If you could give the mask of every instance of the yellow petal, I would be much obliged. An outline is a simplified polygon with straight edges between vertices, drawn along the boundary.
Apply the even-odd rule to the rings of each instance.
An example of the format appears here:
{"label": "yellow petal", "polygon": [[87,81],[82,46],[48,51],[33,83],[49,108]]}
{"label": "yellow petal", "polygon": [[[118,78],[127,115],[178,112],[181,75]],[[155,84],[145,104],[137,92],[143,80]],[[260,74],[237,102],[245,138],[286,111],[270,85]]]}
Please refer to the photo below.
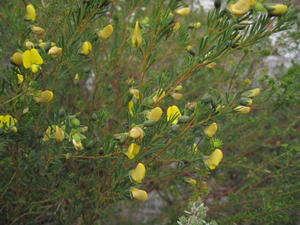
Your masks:
{"label": "yellow petal", "polygon": [[37,49],[33,48],[30,51],[29,49],[30,53],[30,60],[31,64],[35,64],[39,65],[43,64],[43,60],[39,53]]}
{"label": "yellow petal", "polygon": [[168,121],[172,120],[172,124],[176,124],[178,123],[178,119],[181,115],[181,113],[178,107],[174,105],[169,107],[168,106],[167,113],[167,121]]}
{"label": "yellow petal", "polygon": [[130,159],[133,159],[139,152],[141,147],[138,145],[134,143],[131,143],[129,147],[128,148],[127,152],[123,153]]}
{"label": "yellow petal", "polygon": [[147,115],[147,119],[149,120],[156,121],[160,120],[161,117],[163,113],[163,111],[160,107],[156,107],[150,111]]}
{"label": "yellow petal", "polygon": [[209,137],[210,137],[210,138],[214,136],[218,128],[217,124],[216,123],[212,123],[212,124],[208,126],[208,127],[204,129],[204,133]]}
{"label": "yellow petal", "polygon": [[26,7],[26,12],[25,19],[35,21],[36,19],[36,14],[34,6],[32,4],[28,4]]}
{"label": "yellow petal", "polygon": [[137,20],[135,26],[132,36],[132,46],[137,48],[141,46],[142,42],[142,38],[141,33],[139,26],[139,22]]}
{"label": "yellow petal", "polygon": [[144,178],[146,173],[146,169],[144,165],[142,163],[138,163],[138,164],[135,169],[134,169],[130,171],[130,175],[133,180],[138,183],[142,183],[142,182]]}
{"label": "yellow petal", "polygon": [[22,55],[22,59],[23,65],[26,69],[30,68],[32,64],[31,59],[31,54],[30,50],[26,50]]}
{"label": "yellow petal", "polygon": [[91,42],[87,41],[85,41],[82,46],[80,52],[81,54],[88,55],[90,54],[92,49],[92,45]]}
{"label": "yellow petal", "polygon": [[72,139],[73,146],[74,146],[76,150],[83,150],[84,148],[81,141],[77,141],[74,139]]}
{"label": "yellow petal", "polygon": [[175,11],[178,15],[182,16],[186,16],[190,14],[191,10],[191,9],[187,7],[185,8],[178,9]]}
{"label": "yellow petal", "polygon": [[181,26],[180,22],[175,22],[172,30],[174,33],[179,30],[180,26]]}
{"label": "yellow petal", "polygon": [[146,191],[136,188],[131,188],[131,191],[132,197],[140,201],[146,201],[148,199],[148,195]]}
{"label": "yellow petal", "polygon": [[15,125],[17,121],[16,119],[11,116],[12,115],[6,114],[8,115],[2,115],[0,121],[1,119],[1,123],[0,127],[4,127],[3,126],[7,127],[7,128],[11,126],[15,126]]}
{"label": "yellow petal", "polygon": [[40,69],[40,66],[35,64],[34,63],[31,67],[31,69],[33,73],[37,73]]}
{"label": "yellow petal", "polygon": [[130,91],[130,95],[131,93],[136,99],[140,99],[140,94],[139,90],[134,88],[130,88],[129,93]]}
{"label": "yellow petal", "polygon": [[106,39],[108,38],[112,35],[113,31],[113,26],[110,24],[108,25],[98,32],[99,37],[104,38],[102,39]]}
{"label": "yellow petal", "polygon": [[34,100],[39,103],[49,103],[53,98],[53,92],[48,90],[40,92],[34,96]]}
{"label": "yellow petal", "polygon": [[215,149],[213,153],[210,155],[209,159],[205,160],[206,165],[212,170],[214,170],[222,160],[223,158],[223,152],[219,149]]}

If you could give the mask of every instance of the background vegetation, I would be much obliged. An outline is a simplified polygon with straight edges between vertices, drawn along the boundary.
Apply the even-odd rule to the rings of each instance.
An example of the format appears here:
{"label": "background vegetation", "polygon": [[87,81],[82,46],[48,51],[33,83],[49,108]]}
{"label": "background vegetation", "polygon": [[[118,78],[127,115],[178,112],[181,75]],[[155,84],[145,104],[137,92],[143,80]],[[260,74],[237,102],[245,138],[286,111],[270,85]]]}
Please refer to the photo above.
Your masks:
{"label": "background vegetation", "polygon": [[[186,17],[175,11],[191,5],[190,1],[119,1],[97,0],[33,1],[1,1],[0,41],[0,115],[11,115],[17,122],[10,120],[8,126],[2,124],[0,138],[0,224],[175,224],[188,207],[188,202],[193,202],[202,221],[207,213],[199,198],[208,206],[207,217],[219,224],[299,224],[299,141],[300,65],[294,64],[287,72],[282,68],[274,74],[262,61],[267,55],[276,54],[277,46],[273,49],[267,39],[271,34],[297,25],[297,6],[292,5],[284,16],[274,17],[267,13],[261,13],[254,9],[239,18],[231,14],[225,3],[208,13],[194,8]],[[32,43],[44,60],[38,72],[10,63],[10,57],[17,51],[24,52],[32,47]],[[215,149],[221,149],[224,157],[214,170],[206,161]],[[146,175],[140,184],[130,173],[140,163],[146,166]],[[148,201],[136,201],[132,191],[134,187],[148,192]],[[24,20],[26,8],[30,3],[34,5],[37,16],[36,20]],[[179,115],[167,116],[168,107],[177,105],[182,115],[177,123],[173,121]],[[252,105],[244,102],[247,92],[259,87],[262,94],[246,99],[254,101]],[[155,121],[149,121],[149,113],[156,107],[160,107],[164,113]],[[128,148],[133,143],[140,145],[140,151],[130,159]],[[98,33],[111,23],[113,31],[109,37],[105,38]],[[146,134],[135,138],[129,132],[137,125]],[[209,138],[205,129],[215,122],[219,129]],[[252,108],[250,112],[241,115],[235,108],[241,105]],[[53,99],[41,98],[41,91],[53,91]],[[299,29],[287,34],[296,43],[299,36]],[[61,53],[49,54],[49,49],[55,46],[62,49]],[[83,51],[83,42],[91,42],[92,50]],[[39,34],[31,26],[38,26],[45,30]],[[17,74],[24,76],[22,83]]]}

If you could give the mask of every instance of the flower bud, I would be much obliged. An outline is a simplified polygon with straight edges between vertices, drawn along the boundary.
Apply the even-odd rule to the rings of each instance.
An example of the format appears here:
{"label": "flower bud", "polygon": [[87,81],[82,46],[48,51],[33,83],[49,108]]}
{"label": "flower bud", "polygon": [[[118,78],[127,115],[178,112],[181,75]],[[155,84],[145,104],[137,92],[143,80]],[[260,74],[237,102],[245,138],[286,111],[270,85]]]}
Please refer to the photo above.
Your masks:
{"label": "flower bud", "polygon": [[131,191],[132,197],[140,201],[146,201],[148,199],[148,195],[146,191],[136,188],[131,188]]}
{"label": "flower bud", "polygon": [[92,46],[91,42],[87,41],[85,41],[82,45],[80,52],[80,54],[87,55],[89,55],[90,54],[92,50]]}
{"label": "flower bud", "polygon": [[136,21],[134,30],[132,36],[132,46],[136,48],[140,47],[142,43],[142,38],[140,29],[139,24],[139,23],[140,22]]}
{"label": "flower bud", "polygon": [[270,15],[275,16],[281,16],[285,14],[288,10],[288,6],[284,4],[274,4],[272,5],[266,5],[266,9],[267,9]]}
{"label": "flower bud", "polygon": [[239,104],[243,105],[244,106],[251,106],[253,104],[253,100],[250,98],[242,98],[239,100]]}
{"label": "flower bud", "polygon": [[199,29],[201,27],[201,23],[199,22],[195,23],[194,22],[193,26],[195,29]]}
{"label": "flower bud", "polygon": [[208,169],[214,170],[222,160],[223,158],[223,152],[219,149],[215,149],[213,153],[211,154],[207,160],[204,160],[205,164],[210,168]]}
{"label": "flower bud", "polygon": [[138,183],[142,183],[142,182],[144,178],[146,173],[146,169],[144,165],[142,163],[138,163],[138,164],[135,169],[134,169],[130,171],[130,175],[133,180],[134,181]]}
{"label": "flower bud", "polygon": [[98,32],[98,36],[103,39],[107,39],[112,35],[113,31],[113,26],[110,24],[108,25]]}
{"label": "flower bud", "polygon": [[252,98],[258,96],[260,94],[261,90],[260,88],[254,88],[254,89],[247,91],[243,93],[242,94],[243,98],[244,97]]}
{"label": "flower bud", "polygon": [[72,141],[73,145],[76,150],[83,150],[84,148],[81,141],[76,141],[73,137]]}
{"label": "flower bud", "polygon": [[197,183],[197,181],[195,179],[191,178],[184,178],[185,182],[186,182],[192,185],[196,185]]}
{"label": "flower bud", "polygon": [[35,35],[43,35],[45,32],[46,31],[42,28],[37,26],[33,26],[32,25],[31,30]]}
{"label": "flower bud", "polygon": [[54,57],[61,56],[62,54],[62,48],[60,48],[56,46],[52,47],[51,47],[48,52],[48,54]]}
{"label": "flower bud", "polygon": [[229,4],[227,7],[227,8],[231,13],[232,14],[235,16],[241,16],[249,12],[251,7],[251,1],[249,0],[239,0],[233,4]]}
{"label": "flower bud", "polygon": [[174,93],[171,94],[171,96],[173,99],[178,100],[182,99],[183,95],[184,94],[174,92]]}
{"label": "flower bud", "polygon": [[129,136],[132,138],[137,139],[142,139],[145,135],[144,131],[143,130],[143,129],[138,126],[133,127],[129,132]]}
{"label": "flower bud", "polygon": [[49,103],[53,98],[53,92],[49,90],[45,90],[47,91],[41,91],[34,95],[34,100],[39,103]]}
{"label": "flower bud", "polygon": [[13,54],[10,60],[12,64],[19,66],[22,65],[23,61],[22,60],[22,54],[21,52],[17,52]]}
{"label": "flower bud", "polygon": [[234,108],[234,110],[238,112],[240,114],[246,114],[250,112],[251,110],[251,108],[247,106],[243,106],[241,105]]}
{"label": "flower bud", "polygon": [[62,142],[64,139],[64,133],[63,129],[57,126],[55,126],[55,138],[57,142]]}
{"label": "flower bud", "polygon": [[215,123],[210,124],[207,128],[204,129],[204,133],[209,137],[210,137],[210,138],[214,136],[217,131],[218,127],[217,123],[213,122]]}
{"label": "flower bud", "polygon": [[185,7],[185,8],[178,9],[174,12],[177,12],[175,13],[181,16],[186,16],[190,14],[191,10],[189,7]]}
{"label": "flower bud", "polygon": [[140,94],[139,90],[134,88],[130,88],[129,90],[130,94],[132,94],[136,99],[140,99]]}
{"label": "flower bud", "polygon": [[179,30],[181,25],[180,22],[175,22],[173,26],[172,32],[174,32],[174,33],[178,31]]}

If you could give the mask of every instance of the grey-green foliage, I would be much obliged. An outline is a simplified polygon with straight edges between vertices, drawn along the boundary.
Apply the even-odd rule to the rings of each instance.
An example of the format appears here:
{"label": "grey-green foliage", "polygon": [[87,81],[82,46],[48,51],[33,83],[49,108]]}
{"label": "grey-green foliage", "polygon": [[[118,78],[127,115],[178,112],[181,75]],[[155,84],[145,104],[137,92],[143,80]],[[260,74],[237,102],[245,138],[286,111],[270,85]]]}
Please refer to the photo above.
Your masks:
{"label": "grey-green foliage", "polygon": [[189,206],[189,211],[185,210],[186,215],[185,216],[181,216],[177,222],[180,225],[216,225],[218,224],[214,221],[207,222],[205,219],[207,215],[208,207],[205,206],[201,199],[200,199],[195,202],[193,202],[189,203],[188,208]]}

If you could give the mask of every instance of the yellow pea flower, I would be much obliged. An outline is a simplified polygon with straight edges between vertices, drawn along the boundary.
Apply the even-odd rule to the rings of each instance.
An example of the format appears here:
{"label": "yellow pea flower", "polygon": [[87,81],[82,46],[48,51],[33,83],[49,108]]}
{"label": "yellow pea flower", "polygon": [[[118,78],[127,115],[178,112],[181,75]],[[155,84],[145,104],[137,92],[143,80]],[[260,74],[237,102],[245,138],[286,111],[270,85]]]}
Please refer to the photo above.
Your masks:
{"label": "yellow pea flower", "polygon": [[140,201],[146,201],[148,199],[148,195],[146,191],[136,188],[131,188],[131,191],[130,189],[133,198],[134,198]]}
{"label": "yellow pea flower", "polygon": [[171,94],[171,96],[173,99],[178,100],[182,99],[183,95],[184,94],[174,92],[174,93]]}
{"label": "yellow pea flower", "polygon": [[155,94],[152,99],[154,102],[155,103],[159,102],[160,100],[164,98],[166,94],[165,95],[165,90],[164,92],[162,88],[158,90],[157,90]]}
{"label": "yellow pea flower", "polygon": [[32,32],[37,35],[43,35],[45,32],[46,31],[42,28],[37,26],[32,26],[31,29]]}
{"label": "yellow pea flower", "polygon": [[34,100],[39,103],[49,103],[53,98],[53,92],[49,90],[45,90],[47,91],[41,91],[34,95]]}
{"label": "yellow pea flower", "polygon": [[146,169],[144,165],[142,163],[138,163],[138,164],[135,169],[131,170],[130,173],[131,178],[137,183],[142,183],[142,182],[144,178],[146,173]]}
{"label": "yellow pea flower", "polygon": [[242,94],[242,96],[246,97],[251,98],[258,96],[261,92],[261,89],[259,88],[254,88],[254,89],[247,91]]}
{"label": "yellow pea flower", "polygon": [[240,114],[248,114],[251,110],[251,108],[247,106],[243,106],[241,105],[234,108],[234,110],[238,112]]}
{"label": "yellow pea flower", "polygon": [[219,164],[222,161],[223,157],[223,152],[219,149],[215,149],[213,153],[211,154],[207,160],[204,160],[205,164],[210,168],[208,169],[214,170]]}
{"label": "yellow pea flower", "polygon": [[58,142],[62,142],[64,139],[64,133],[63,129],[58,126],[55,126],[55,140]]}
{"label": "yellow pea flower", "polygon": [[129,91],[129,93],[133,95],[136,99],[140,99],[140,94],[139,90],[134,88],[130,88]]}
{"label": "yellow pea flower", "polygon": [[237,16],[241,16],[245,14],[250,10],[252,2],[251,0],[239,0],[233,4],[229,4],[227,7],[228,9],[233,15]]}
{"label": "yellow pea flower", "polygon": [[142,39],[141,32],[139,27],[139,23],[140,22],[136,21],[134,30],[132,36],[132,46],[136,48],[140,47],[142,43]]}
{"label": "yellow pea flower", "polygon": [[174,105],[169,107],[168,106],[167,113],[167,121],[168,121],[172,120],[172,124],[176,124],[178,123],[178,119],[181,115],[182,117],[182,115],[178,107]]}
{"label": "yellow pea flower", "polygon": [[180,22],[175,22],[172,30],[174,33],[178,31],[179,30],[181,25]]}
{"label": "yellow pea flower", "polygon": [[182,16],[186,16],[190,14],[191,10],[189,7],[185,7],[185,8],[178,9],[175,11],[178,15]]}
{"label": "yellow pea flower", "polygon": [[215,123],[210,124],[207,128],[204,129],[204,133],[209,137],[210,137],[210,138],[214,136],[217,131],[218,127],[217,123],[213,122]]}
{"label": "yellow pea flower", "polygon": [[147,116],[146,116],[148,120],[156,121],[160,120],[161,117],[163,113],[163,111],[160,107],[157,107],[153,108],[148,114],[147,112]]}
{"label": "yellow pea flower", "polygon": [[130,100],[132,101],[129,101],[128,105],[128,109],[131,116],[135,115],[134,114],[134,101]]}
{"label": "yellow pea flower", "polygon": [[273,5],[267,5],[266,8],[268,11],[270,15],[275,16],[280,16],[285,14],[288,10],[288,6],[284,4],[275,4]]}
{"label": "yellow pea flower", "polygon": [[48,52],[48,54],[54,57],[61,56],[62,54],[62,48],[56,47],[58,46],[54,46],[50,48]]}
{"label": "yellow pea flower", "polygon": [[72,141],[73,145],[76,150],[83,150],[84,148],[81,141],[77,141],[74,139],[72,139]]}
{"label": "yellow pea flower", "polygon": [[80,52],[80,53],[84,55],[88,55],[90,54],[92,50],[92,46],[91,42],[87,41],[85,41],[82,45]]}
{"label": "yellow pea flower", "polygon": [[184,178],[185,182],[186,182],[192,185],[196,185],[197,183],[197,181],[195,179],[191,178]]}
{"label": "yellow pea flower", "polygon": [[39,69],[39,65],[43,64],[43,60],[39,53],[37,49],[33,48],[29,50],[26,50],[22,55],[22,59],[23,65],[26,69],[31,68],[31,69],[33,72],[37,72]]}
{"label": "yellow pea flower", "polygon": [[12,131],[17,132],[17,129],[15,125],[16,125],[17,121],[15,118],[8,114],[4,115],[0,115],[0,128],[3,128],[5,132],[6,132],[9,127],[10,129],[11,127]]}
{"label": "yellow pea flower", "polygon": [[24,76],[20,74],[17,74],[18,83],[20,84],[23,83],[24,79]]}
{"label": "yellow pea flower", "polygon": [[98,32],[98,35],[100,38],[107,39],[112,35],[113,31],[114,30],[112,25],[110,24],[108,25]]}
{"label": "yellow pea flower", "polygon": [[123,153],[130,159],[133,159],[139,152],[141,147],[138,145],[134,143],[131,143],[129,147],[128,148],[127,152]]}
{"label": "yellow pea flower", "polygon": [[129,136],[132,138],[137,139],[142,139],[145,135],[144,131],[143,130],[143,129],[138,126],[133,127],[129,132]]}
{"label": "yellow pea flower", "polygon": [[22,55],[22,53],[21,52],[17,52],[13,54],[10,60],[11,60],[11,64],[12,63],[15,65],[19,66],[23,64]]}
{"label": "yellow pea flower", "polygon": [[193,26],[195,29],[199,29],[201,26],[201,22],[196,22],[198,23],[194,23]]}
{"label": "yellow pea flower", "polygon": [[30,20],[35,21],[36,19],[36,12],[34,6],[32,4],[28,4],[26,7],[26,13],[25,18],[26,20]]}
{"label": "yellow pea flower", "polygon": [[46,129],[45,134],[42,139],[43,142],[49,141],[49,137],[51,136],[51,128],[52,130],[51,126],[50,126]]}

